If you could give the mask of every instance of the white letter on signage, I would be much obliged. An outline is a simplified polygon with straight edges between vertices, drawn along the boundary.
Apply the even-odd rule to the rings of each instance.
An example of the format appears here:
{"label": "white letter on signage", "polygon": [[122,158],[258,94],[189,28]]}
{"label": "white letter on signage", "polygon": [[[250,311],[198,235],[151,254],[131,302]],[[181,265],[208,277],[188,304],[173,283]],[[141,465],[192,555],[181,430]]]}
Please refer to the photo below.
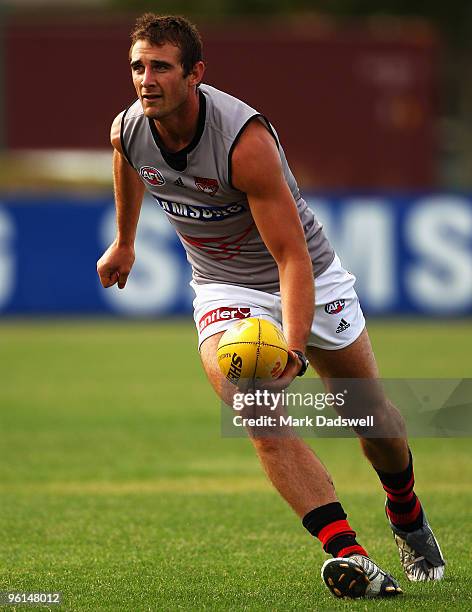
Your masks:
{"label": "white letter on signage", "polygon": [[395,298],[395,274],[394,227],[390,205],[383,200],[373,199],[351,199],[346,201],[342,221],[342,230],[339,235],[339,251],[344,267],[353,272],[357,278],[356,286],[368,305],[372,309],[379,309],[388,308]]}
{"label": "white letter on signage", "polygon": [[419,256],[417,260],[406,272],[406,284],[411,300],[420,306],[432,312],[442,313],[447,312],[453,313],[461,311],[472,306],[472,203],[465,198],[457,196],[438,195],[425,198],[418,202],[410,214],[406,228],[406,235],[411,251]]}
{"label": "white letter on signage", "polygon": [[0,308],[6,304],[12,295],[14,287],[15,273],[14,253],[11,244],[14,233],[14,227],[9,215],[4,209],[0,208]]}

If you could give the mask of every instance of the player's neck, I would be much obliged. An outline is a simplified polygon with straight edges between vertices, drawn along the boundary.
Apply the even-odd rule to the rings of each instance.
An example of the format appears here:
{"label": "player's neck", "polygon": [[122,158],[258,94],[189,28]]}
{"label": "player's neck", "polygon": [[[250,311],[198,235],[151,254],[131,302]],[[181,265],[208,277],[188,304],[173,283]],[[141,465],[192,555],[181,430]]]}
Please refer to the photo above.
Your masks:
{"label": "player's neck", "polygon": [[174,112],[161,120],[154,120],[159,136],[165,148],[171,152],[176,152],[186,147],[192,142],[197,130],[200,106],[200,97],[198,90],[188,98],[185,103]]}

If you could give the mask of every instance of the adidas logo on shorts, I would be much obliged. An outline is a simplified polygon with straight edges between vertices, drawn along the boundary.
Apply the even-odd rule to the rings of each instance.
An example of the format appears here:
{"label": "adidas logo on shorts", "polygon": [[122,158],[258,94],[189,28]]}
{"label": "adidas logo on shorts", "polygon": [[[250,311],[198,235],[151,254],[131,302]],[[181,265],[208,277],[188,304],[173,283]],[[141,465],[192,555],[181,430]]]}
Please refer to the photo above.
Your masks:
{"label": "adidas logo on shorts", "polygon": [[336,333],[340,333],[346,330],[350,327],[350,323],[349,323],[343,318],[342,318],[336,330]]}

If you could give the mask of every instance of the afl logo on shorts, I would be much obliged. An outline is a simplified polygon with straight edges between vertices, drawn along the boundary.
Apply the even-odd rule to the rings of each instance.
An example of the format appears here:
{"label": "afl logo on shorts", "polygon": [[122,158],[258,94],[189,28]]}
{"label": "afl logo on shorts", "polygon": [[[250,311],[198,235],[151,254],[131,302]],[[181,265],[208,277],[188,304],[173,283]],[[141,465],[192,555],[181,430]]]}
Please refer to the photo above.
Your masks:
{"label": "afl logo on shorts", "polygon": [[343,310],[345,306],[345,300],[343,299],[339,299],[341,300],[336,300],[332,302],[325,305],[325,312],[328,314],[332,315],[337,314]]}
{"label": "afl logo on shorts", "polygon": [[165,179],[158,169],[150,166],[142,166],[139,171],[140,176],[149,184],[153,186],[161,186],[165,184]]}

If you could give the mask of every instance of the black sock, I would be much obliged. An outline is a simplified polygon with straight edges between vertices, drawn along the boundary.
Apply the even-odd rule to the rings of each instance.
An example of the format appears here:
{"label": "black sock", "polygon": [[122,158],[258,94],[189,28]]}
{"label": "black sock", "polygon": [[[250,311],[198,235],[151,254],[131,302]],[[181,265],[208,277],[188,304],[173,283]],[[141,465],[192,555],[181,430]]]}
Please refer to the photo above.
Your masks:
{"label": "black sock", "polygon": [[414,492],[414,476],[411,451],[409,451],[409,464],[404,471],[396,473],[388,473],[376,470],[387,496],[386,512],[391,522],[400,529],[407,532],[411,532],[421,528],[423,521],[423,511],[419,500]]}
{"label": "black sock", "polygon": [[302,521],[303,525],[313,536],[318,538],[321,542],[325,551],[335,557],[345,557],[355,554],[360,554],[368,556],[367,552],[356,540],[356,533],[350,526],[347,520],[347,516],[339,502],[333,502],[314,509],[305,515]]}

